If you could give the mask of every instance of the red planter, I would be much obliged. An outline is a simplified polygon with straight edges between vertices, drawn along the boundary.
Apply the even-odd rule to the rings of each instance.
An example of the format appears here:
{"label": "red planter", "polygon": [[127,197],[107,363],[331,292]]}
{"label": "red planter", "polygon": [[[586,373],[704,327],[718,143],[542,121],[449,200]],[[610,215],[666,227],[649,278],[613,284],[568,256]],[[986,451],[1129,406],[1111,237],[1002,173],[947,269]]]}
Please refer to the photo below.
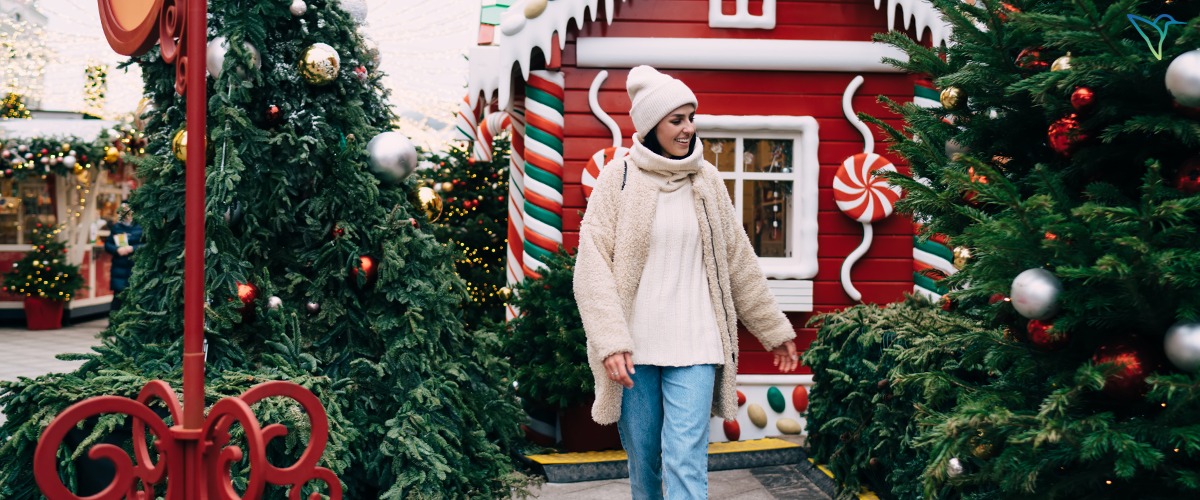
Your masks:
{"label": "red planter", "polygon": [[598,424],[591,418],[591,410],[594,400],[589,400],[582,404],[564,411],[559,418],[562,448],[569,452],[598,451],[612,449],[623,449],[617,424],[603,425]]}
{"label": "red planter", "polygon": [[37,330],[60,329],[62,326],[62,318],[64,301],[59,300],[55,300],[39,297],[26,297],[24,301],[24,308],[27,321],[27,326],[29,330]]}

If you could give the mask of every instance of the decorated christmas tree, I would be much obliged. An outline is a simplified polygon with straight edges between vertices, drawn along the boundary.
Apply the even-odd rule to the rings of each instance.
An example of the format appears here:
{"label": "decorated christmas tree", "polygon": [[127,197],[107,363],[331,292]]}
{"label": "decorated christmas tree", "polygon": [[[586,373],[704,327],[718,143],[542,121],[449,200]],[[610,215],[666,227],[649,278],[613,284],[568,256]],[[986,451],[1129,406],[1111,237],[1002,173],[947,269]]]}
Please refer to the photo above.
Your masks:
{"label": "decorated christmas tree", "polygon": [[62,228],[43,227],[40,222],[32,230],[33,238],[30,249],[21,260],[13,264],[13,269],[4,275],[4,291],[29,297],[39,297],[53,300],[68,301],[74,293],[84,286],[85,282],[77,266],[69,264],[66,257],[67,244],[57,238]]}
{"label": "decorated christmas tree", "polygon": [[472,329],[484,326],[486,322],[504,322],[505,272],[504,265],[508,210],[506,199],[508,192],[509,141],[505,135],[492,140],[491,160],[478,160],[471,158],[471,147],[452,147],[444,154],[433,154],[427,159],[437,167],[426,171],[425,178],[443,198],[444,213],[434,228],[434,233],[438,240],[450,245],[459,252],[456,261],[457,273],[467,282],[471,300],[463,305],[465,325]]}
{"label": "decorated christmas tree", "polygon": [[[1081,1],[950,2],[934,1],[955,28],[950,47],[928,50],[895,31],[881,39],[908,52],[908,61],[891,61],[906,71],[928,75],[940,94],[940,107],[885,102],[907,122],[903,132],[872,120],[891,135],[892,148],[910,162],[914,178],[888,174],[908,194],[896,207],[923,224],[920,239],[943,238],[965,258],[959,270],[931,271],[950,290],[944,306],[882,316],[870,326],[899,333],[899,341],[886,343],[892,366],[868,380],[913,405],[915,415],[902,419],[883,410],[863,418],[863,429],[875,418],[891,426],[886,435],[911,435],[906,444],[922,448],[924,494],[934,498],[1086,499],[1193,498],[1200,494],[1200,343],[1200,195],[1197,121],[1200,117],[1200,6],[1189,2]],[[825,459],[859,449],[906,466],[867,434],[828,435],[821,430]],[[813,391],[847,376],[827,365]],[[861,361],[855,355],[828,354],[844,367]],[[833,341],[833,328],[823,330],[821,342]],[[914,473],[891,481],[917,481]]]}
{"label": "decorated christmas tree", "polygon": [[[289,380],[314,391],[330,416],[330,441],[318,465],[334,470],[345,487],[345,498],[508,498],[525,483],[508,454],[522,419],[495,335],[465,331],[459,304],[471,300],[467,283],[456,274],[453,250],[436,240],[430,220],[440,214],[435,192],[406,177],[417,164],[417,152],[403,136],[388,130],[393,119],[377,69],[380,54],[356,29],[366,18],[365,3],[318,0],[255,2],[209,1],[209,141],[205,319],[207,396],[209,404],[268,380]],[[93,353],[64,356],[87,361],[77,372],[0,383],[0,401],[8,419],[0,429],[0,498],[39,498],[30,470],[34,446],[44,425],[71,403],[98,394],[134,396],[145,382],[159,377],[180,388],[183,293],[185,102],[175,91],[176,67],[164,62],[158,47],[128,63],[140,65],[152,107],[147,113],[147,157],[137,162],[142,184],[129,199],[136,222],[143,227],[147,244],[140,249],[122,309],[113,315],[103,343]],[[309,417],[290,402],[266,400],[255,409],[260,422],[286,425],[288,438],[270,440],[266,457],[279,467],[296,462],[308,436]],[[73,486],[77,477],[70,459],[87,452],[84,446],[61,452],[60,474]],[[109,414],[95,423],[90,436],[97,439],[122,425],[125,417]],[[249,464],[233,463],[234,487],[245,488]],[[264,498],[285,499],[288,491],[270,486]],[[322,485],[307,484],[300,495],[326,491]]]}

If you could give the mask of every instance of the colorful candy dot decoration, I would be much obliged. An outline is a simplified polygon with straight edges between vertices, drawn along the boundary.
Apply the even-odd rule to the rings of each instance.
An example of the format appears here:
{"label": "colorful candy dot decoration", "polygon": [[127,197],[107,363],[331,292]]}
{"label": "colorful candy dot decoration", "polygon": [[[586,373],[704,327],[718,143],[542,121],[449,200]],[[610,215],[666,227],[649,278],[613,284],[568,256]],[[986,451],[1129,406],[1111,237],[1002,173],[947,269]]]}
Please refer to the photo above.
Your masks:
{"label": "colorful candy dot decoration", "polygon": [[796,411],[803,414],[806,410],[808,405],[808,393],[806,388],[802,385],[798,385],[793,389],[792,398],[793,406]]}
{"label": "colorful candy dot decoration", "polygon": [[768,403],[772,410],[778,413],[782,413],[786,408],[785,401],[781,391],[776,387],[769,387],[767,394]]}

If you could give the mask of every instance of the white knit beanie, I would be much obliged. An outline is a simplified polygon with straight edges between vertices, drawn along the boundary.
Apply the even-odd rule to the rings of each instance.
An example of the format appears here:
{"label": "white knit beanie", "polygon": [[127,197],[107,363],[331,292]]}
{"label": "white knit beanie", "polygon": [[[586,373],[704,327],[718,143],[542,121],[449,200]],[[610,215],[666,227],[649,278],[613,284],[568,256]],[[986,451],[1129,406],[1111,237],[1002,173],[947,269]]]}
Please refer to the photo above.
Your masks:
{"label": "white knit beanie", "polygon": [[627,89],[632,102],[630,113],[639,138],[645,139],[645,135],[659,123],[669,113],[680,106],[691,104],[698,107],[698,102],[693,92],[681,81],[664,74],[647,65],[632,68],[627,79]]}

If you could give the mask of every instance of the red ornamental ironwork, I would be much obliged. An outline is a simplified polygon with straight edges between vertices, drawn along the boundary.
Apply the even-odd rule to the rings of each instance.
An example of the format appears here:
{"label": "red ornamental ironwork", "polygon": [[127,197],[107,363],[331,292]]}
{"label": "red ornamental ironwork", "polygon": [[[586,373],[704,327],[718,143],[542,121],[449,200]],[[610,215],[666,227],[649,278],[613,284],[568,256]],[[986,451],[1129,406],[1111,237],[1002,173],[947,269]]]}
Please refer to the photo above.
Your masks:
{"label": "red ornamental ironwork", "polygon": [[[116,474],[107,488],[85,500],[147,500],[155,498],[154,485],[166,483],[166,500],[251,500],[261,498],[266,484],[290,486],[289,499],[299,500],[303,485],[316,481],[325,482],[331,500],[342,499],[341,483],[332,471],[317,466],[328,440],[328,417],[316,396],[298,384],[276,380],[255,386],[239,396],[218,401],[205,417],[203,332],[204,270],[206,91],[204,71],[189,71],[188,61],[205,61],[208,4],[202,0],[98,0],[102,24],[111,48],[123,55],[141,55],[160,43],[165,62],[176,64],[176,91],[187,96],[187,128],[192,147],[187,148],[183,384],[182,404],[169,384],[160,380],[148,382],[136,400],[117,396],[101,396],[78,402],[64,410],[43,431],[34,455],[34,476],[42,492],[49,500],[83,500],[65,487],[57,471],[57,454],[68,431],[90,417],[118,412],[133,417],[134,462],[120,447],[97,443],[88,450],[89,459],[107,459],[115,465]],[[249,407],[258,401],[279,395],[298,402],[309,418],[311,433],[307,447],[297,462],[286,468],[275,467],[266,458],[266,447],[271,440],[287,435],[286,427],[277,423],[262,427]],[[231,483],[231,464],[248,458],[250,466],[246,491],[239,495]],[[169,427],[148,405],[155,398],[165,403],[175,425]],[[244,431],[245,447],[231,444],[230,427],[237,422]],[[147,447],[146,426],[154,438],[157,463]],[[314,492],[308,499],[317,500],[321,496]]]}

